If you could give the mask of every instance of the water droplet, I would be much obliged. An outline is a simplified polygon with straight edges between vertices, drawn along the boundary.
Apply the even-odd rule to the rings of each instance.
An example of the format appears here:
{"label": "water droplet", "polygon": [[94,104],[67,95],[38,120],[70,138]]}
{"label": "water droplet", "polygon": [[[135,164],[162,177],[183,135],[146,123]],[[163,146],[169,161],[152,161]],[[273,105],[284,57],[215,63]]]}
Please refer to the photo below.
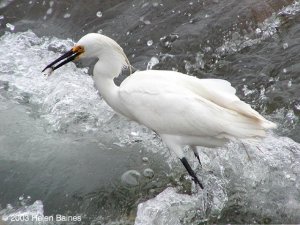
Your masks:
{"label": "water droplet", "polygon": [[160,38],[160,44],[164,47],[168,48],[169,50],[172,46],[172,43],[178,39],[179,37],[179,35],[175,34],[169,34],[171,35],[164,36]]}
{"label": "water droplet", "polygon": [[52,10],[53,12],[52,8],[49,8],[46,13],[48,15],[52,14]]}
{"label": "water droplet", "polygon": [[288,47],[288,43],[283,43],[283,49],[287,49]]}
{"label": "water droplet", "polygon": [[148,40],[147,43],[148,46],[152,46],[153,44],[153,40]]}
{"label": "water droplet", "polygon": [[7,204],[7,207],[6,208],[10,210],[14,209],[12,208],[14,207],[10,204]]}
{"label": "water droplet", "polygon": [[143,172],[143,174],[145,177],[152,178],[154,177],[154,171],[150,168],[146,168]]}
{"label": "water droplet", "polygon": [[143,8],[149,5],[149,2],[147,2],[143,4],[141,8]]}
{"label": "water droplet", "polygon": [[121,177],[121,179],[122,183],[126,185],[127,186],[133,186],[131,187],[139,185],[139,180],[141,175],[138,171],[134,170],[128,170],[130,171],[126,171]]}
{"label": "water droplet", "polygon": [[123,143],[118,142],[114,142],[113,144],[119,147],[121,147],[121,148],[125,146]]}
{"label": "water droplet", "polygon": [[292,86],[292,82],[293,81],[289,80],[287,86],[290,87]]}
{"label": "water droplet", "polygon": [[144,24],[149,25],[152,23],[148,20],[144,20],[144,22],[143,20]]}
{"label": "water droplet", "polygon": [[102,12],[100,11],[99,10],[96,14],[97,17],[101,18],[102,16]]}
{"label": "water droplet", "polygon": [[193,2],[189,2],[189,5],[193,5]]}
{"label": "water droplet", "polygon": [[148,63],[147,66],[147,70],[151,70],[153,67],[159,63],[159,61],[157,57],[152,57]]}
{"label": "water droplet", "polygon": [[144,162],[148,162],[149,161],[148,157],[143,157],[142,160]]}
{"label": "water droplet", "polygon": [[19,199],[20,201],[24,200],[24,196],[20,196]]}
{"label": "water droplet", "polygon": [[153,5],[153,7],[156,7],[160,4],[158,2],[154,2]]}
{"label": "water droplet", "polygon": [[4,19],[4,16],[2,15],[0,15],[0,20]]}
{"label": "water droplet", "polygon": [[66,13],[66,15],[65,13],[63,17],[66,18],[70,18],[71,16],[71,14],[70,13]]}
{"label": "water droplet", "polygon": [[15,26],[9,23],[7,23],[6,26],[8,28],[12,31],[15,29]]}
{"label": "water droplet", "polygon": [[287,73],[287,69],[285,67],[283,70],[283,73]]}
{"label": "water droplet", "polygon": [[204,48],[205,53],[206,52],[209,52],[213,49],[209,46],[208,46]]}
{"label": "water droplet", "polygon": [[260,28],[256,28],[255,33],[258,34],[256,35],[261,34],[262,30]]}
{"label": "water droplet", "polygon": [[102,28],[101,30],[100,28],[97,32],[97,33],[102,34],[103,32]]}
{"label": "water droplet", "polygon": [[133,136],[138,136],[140,134],[137,132],[132,131],[131,134]]}
{"label": "water droplet", "polygon": [[144,23],[146,25],[148,25],[152,23],[148,20],[145,20],[144,16],[142,16],[141,18],[140,16],[140,21]]}

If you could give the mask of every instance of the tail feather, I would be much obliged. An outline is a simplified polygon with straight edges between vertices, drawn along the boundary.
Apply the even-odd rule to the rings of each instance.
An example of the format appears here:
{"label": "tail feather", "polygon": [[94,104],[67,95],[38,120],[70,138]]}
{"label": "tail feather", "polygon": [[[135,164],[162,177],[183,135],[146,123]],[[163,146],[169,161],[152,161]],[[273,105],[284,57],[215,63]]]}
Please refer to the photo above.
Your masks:
{"label": "tail feather", "polygon": [[[227,136],[227,138],[231,136],[242,138],[263,137],[267,136],[266,135],[266,130],[276,128],[276,124],[272,122],[267,120],[259,114],[249,106],[251,110],[249,113],[242,113],[239,111],[234,111],[228,110],[226,113],[226,122],[223,123],[224,129],[226,132],[226,134],[221,134],[221,136]],[[259,116],[253,116],[257,114]],[[255,113],[251,112],[252,111],[256,112]]]}

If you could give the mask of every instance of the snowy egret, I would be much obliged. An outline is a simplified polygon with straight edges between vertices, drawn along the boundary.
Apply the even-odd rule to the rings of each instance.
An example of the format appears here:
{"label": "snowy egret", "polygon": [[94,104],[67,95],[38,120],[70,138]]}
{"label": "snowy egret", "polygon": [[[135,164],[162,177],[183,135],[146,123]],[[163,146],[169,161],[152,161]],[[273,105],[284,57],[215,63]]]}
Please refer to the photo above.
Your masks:
{"label": "snowy egret", "polygon": [[199,156],[196,150],[196,146],[218,147],[235,138],[246,139],[265,136],[267,129],[276,128],[275,124],[267,120],[235,95],[235,90],[228,81],[220,79],[201,79],[173,71],[156,70],[138,71],[128,76],[118,87],[114,82],[114,78],[118,76],[124,67],[131,67],[123,49],[112,39],[101,34],[91,33],[82,37],[72,49],[47,66],[43,71],[50,75],[54,70],[75,59],[82,58],[98,58],[93,71],[93,78],[96,86],[104,100],[118,113],[128,118],[146,126],[159,134],[161,138],[168,148],[175,152],[194,181],[203,189],[203,186],[189,164],[182,148],[189,145],[200,162]]}

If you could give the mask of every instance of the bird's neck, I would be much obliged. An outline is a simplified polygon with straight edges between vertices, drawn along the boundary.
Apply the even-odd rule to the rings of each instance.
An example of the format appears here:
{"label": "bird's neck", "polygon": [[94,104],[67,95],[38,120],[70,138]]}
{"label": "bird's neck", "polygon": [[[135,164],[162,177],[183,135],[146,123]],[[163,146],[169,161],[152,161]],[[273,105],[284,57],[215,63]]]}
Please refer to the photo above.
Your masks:
{"label": "bird's neck", "polygon": [[96,86],[99,91],[100,94],[108,105],[112,108],[117,112],[126,116],[126,113],[122,106],[123,105],[119,97],[119,88],[114,82],[114,78],[118,76],[121,72],[122,68],[123,65],[119,65],[115,64],[115,62],[107,60],[102,60],[101,58],[96,64],[94,68],[94,74],[93,78]]}

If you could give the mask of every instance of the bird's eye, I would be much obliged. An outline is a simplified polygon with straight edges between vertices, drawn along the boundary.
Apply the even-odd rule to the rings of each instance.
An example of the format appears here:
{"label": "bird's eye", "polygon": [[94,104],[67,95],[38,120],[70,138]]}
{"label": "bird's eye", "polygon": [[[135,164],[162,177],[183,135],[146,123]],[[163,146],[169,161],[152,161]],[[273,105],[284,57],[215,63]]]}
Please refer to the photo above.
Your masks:
{"label": "bird's eye", "polygon": [[82,46],[78,46],[77,51],[78,52],[82,53],[83,51],[84,53],[84,48]]}
{"label": "bird's eye", "polygon": [[78,46],[74,46],[72,49],[73,52],[79,53],[83,53],[84,51],[84,47],[79,45]]}

